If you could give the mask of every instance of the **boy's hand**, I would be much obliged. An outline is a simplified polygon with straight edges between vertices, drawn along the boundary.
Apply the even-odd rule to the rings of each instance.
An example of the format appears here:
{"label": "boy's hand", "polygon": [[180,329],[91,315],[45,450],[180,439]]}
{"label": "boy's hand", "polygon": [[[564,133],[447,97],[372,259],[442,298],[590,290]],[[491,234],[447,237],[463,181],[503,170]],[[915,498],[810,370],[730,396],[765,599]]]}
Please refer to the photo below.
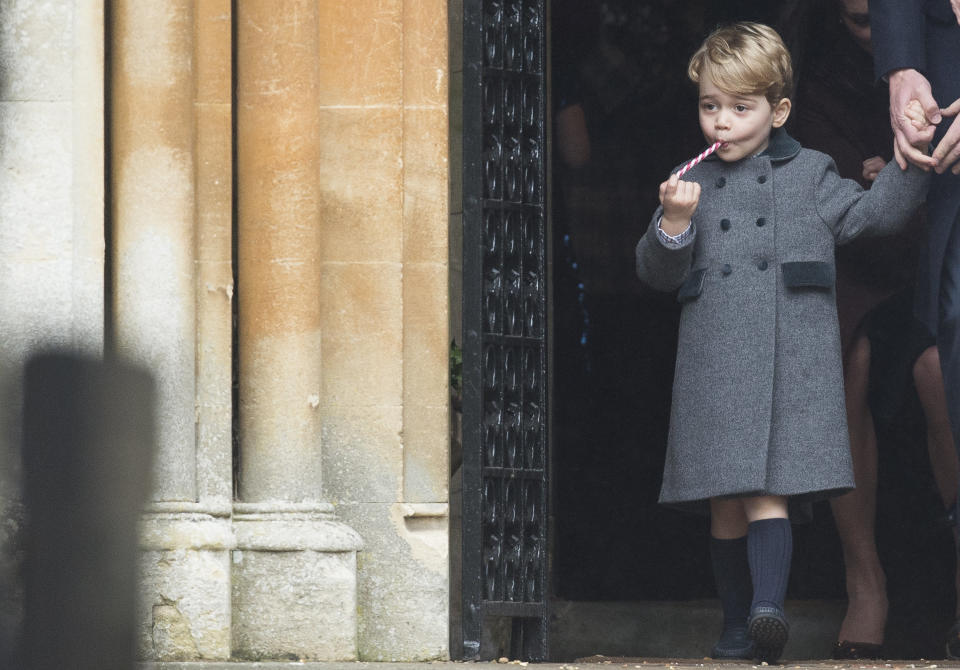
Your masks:
{"label": "boy's hand", "polygon": [[904,115],[910,122],[917,131],[925,131],[931,124],[927,118],[923,108],[919,100],[915,99],[911,99],[904,111]]}
{"label": "boy's hand", "polygon": [[689,226],[692,216],[698,205],[700,194],[700,184],[693,182],[680,180],[674,173],[669,179],[661,184],[659,190],[659,198],[663,208],[663,215],[660,226],[663,231],[670,235],[677,235],[683,232]]}
{"label": "boy's hand", "polygon": [[881,156],[873,156],[863,161],[862,166],[862,176],[868,181],[874,181],[879,173],[886,165],[886,161]]}

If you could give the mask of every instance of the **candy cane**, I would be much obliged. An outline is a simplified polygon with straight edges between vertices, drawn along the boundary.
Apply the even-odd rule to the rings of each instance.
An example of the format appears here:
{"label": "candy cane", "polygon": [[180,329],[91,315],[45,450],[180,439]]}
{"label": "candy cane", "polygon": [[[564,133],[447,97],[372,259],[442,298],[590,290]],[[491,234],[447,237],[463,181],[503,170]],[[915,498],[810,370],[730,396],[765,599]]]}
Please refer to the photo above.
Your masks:
{"label": "candy cane", "polygon": [[718,149],[722,144],[722,142],[717,141],[692,160],[691,160],[681,169],[677,173],[678,178],[682,178],[685,173],[698,164],[704,159]]}

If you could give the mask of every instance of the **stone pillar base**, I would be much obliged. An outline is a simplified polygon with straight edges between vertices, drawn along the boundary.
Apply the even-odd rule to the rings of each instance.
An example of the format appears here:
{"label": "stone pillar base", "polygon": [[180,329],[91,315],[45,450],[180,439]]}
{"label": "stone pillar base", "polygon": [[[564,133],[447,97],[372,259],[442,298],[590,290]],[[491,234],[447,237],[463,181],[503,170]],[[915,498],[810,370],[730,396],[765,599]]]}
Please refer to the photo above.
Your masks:
{"label": "stone pillar base", "polygon": [[309,660],[344,661],[357,659],[357,569],[356,554],[362,547],[362,540],[354,530],[334,517],[332,506],[323,504],[261,503],[239,503],[234,506],[234,530],[238,544],[233,553],[232,577],[233,607],[233,656],[237,659]]}
{"label": "stone pillar base", "polygon": [[149,511],[141,519],[141,548],[138,650],[140,658],[161,661],[228,660],[231,652],[230,551],[235,545],[227,509],[214,514],[186,511],[198,507],[189,503],[165,503],[162,508],[181,508],[185,511]]}

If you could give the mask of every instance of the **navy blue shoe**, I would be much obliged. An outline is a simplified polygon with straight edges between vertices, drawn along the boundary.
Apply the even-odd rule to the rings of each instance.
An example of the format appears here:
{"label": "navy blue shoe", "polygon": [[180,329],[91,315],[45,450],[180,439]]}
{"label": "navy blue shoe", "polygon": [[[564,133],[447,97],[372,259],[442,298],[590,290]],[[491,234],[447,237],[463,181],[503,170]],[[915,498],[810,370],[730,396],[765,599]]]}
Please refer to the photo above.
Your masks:
{"label": "navy blue shoe", "polygon": [[711,658],[716,659],[733,659],[750,660],[754,658],[754,646],[752,641],[747,634],[747,627],[735,627],[724,630],[719,640],[714,646],[711,651]]}
{"label": "navy blue shoe", "polygon": [[748,636],[754,642],[754,658],[761,662],[774,663],[780,658],[787,641],[789,633],[789,626],[782,609],[774,605],[758,605],[752,609],[747,629]]}

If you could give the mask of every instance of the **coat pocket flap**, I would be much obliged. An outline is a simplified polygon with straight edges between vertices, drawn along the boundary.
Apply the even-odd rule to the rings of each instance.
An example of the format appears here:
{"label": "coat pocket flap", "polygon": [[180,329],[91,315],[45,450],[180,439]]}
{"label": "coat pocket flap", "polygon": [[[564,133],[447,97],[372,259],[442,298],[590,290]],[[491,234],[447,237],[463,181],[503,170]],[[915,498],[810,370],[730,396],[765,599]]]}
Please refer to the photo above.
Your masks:
{"label": "coat pocket flap", "polygon": [[821,261],[799,261],[797,262],[783,262],[781,266],[785,285],[790,288],[803,288],[808,287],[829,289],[833,287],[835,282],[835,271],[832,263]]}
{"label": "coat pocket flap", "polygon": [[691,271],[687,278],[679,288],[677,296],[678,301],[682,303],[693,299],[700,295],[706,273],[706,269],[702,268]]}

